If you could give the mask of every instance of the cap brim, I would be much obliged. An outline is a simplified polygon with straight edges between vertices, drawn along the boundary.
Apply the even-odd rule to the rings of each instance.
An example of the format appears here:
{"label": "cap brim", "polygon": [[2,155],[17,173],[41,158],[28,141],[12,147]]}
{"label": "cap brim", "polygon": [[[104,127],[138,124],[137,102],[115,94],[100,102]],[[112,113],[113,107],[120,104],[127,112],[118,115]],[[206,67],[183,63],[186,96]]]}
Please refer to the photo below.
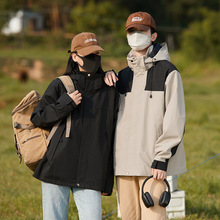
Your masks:
{"label": "cap brim", "polygon": [[136,28],[146,31],[151,27],[149,26],[148,26],[140,24],[132,24],[128,26],[127,26],[125,30],[126,31],[131,28]]}
{"label": "cap brim", "polygon": [[103,48],[102,48],[98,45],[92,45],[90,46],[89,46],[85,48],[78,50],[77,51],[80,55],[85,56],[86,56],[92,53],[97,51],[101,51],[105,52]]}

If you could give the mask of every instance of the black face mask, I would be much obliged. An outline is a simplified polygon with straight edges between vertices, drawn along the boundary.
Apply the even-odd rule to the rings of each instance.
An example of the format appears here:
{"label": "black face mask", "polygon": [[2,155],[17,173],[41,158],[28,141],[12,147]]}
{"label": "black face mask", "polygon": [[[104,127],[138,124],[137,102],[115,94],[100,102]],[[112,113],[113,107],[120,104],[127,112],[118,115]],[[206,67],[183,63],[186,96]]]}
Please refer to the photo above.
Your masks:
{"label": "black face mask", "polygon": [[101,65],[101,56],[94,54],[90,54],[84,57],[80,56],[77,54],[78,58],[79,57],[83,60],[83,64],[82,66],[79,64],[77,64],[87,72],[90,73],[96,73],[96,72]]}

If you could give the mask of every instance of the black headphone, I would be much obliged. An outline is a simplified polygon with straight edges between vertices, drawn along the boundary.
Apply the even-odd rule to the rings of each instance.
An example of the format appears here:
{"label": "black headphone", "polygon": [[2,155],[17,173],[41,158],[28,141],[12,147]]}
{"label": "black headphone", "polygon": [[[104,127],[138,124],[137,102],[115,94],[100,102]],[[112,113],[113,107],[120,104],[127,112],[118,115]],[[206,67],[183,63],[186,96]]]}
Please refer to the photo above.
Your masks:
{"label": "black headphone", "polygon": [[[147,208],[152,207],[154,206],[154,202],[149,192],[145,192],[144,194],[144,186],[147,181],[152,178],[154,177],[152,176],[150,176],[144,180],[142,187],[142,198],[143,202]],[[159,201],[159,205],[163,207],[169,206],[168,205],[169,203],[171,198],[170,189],[170,187],[168,182],[165,178],[164,181],[166,184],[168,188],[168,191],[164,191],[161,195]]]}

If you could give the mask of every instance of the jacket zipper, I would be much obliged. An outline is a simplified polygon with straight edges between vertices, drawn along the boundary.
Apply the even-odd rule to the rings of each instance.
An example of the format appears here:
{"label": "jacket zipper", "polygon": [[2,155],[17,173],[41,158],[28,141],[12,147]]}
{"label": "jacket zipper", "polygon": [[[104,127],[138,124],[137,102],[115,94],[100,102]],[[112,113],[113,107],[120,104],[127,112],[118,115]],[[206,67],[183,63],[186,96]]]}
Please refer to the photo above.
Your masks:
{"label": "jacket zipper", "polygon": [[22,142],[22,144],[23,144],[30,140],[40,137],[42,135],[39,135],[29,138]]}

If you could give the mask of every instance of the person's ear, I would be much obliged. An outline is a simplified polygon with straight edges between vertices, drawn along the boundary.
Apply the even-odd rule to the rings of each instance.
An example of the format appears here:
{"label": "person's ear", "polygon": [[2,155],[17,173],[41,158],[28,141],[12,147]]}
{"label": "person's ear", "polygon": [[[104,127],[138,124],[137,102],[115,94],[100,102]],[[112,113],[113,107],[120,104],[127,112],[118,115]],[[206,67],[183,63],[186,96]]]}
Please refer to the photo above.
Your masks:
{"label": "person's ear", "polygon": [[156,32],[152,34],[151,37],[152,42],[154,42],[157,38],[157,33]]}
{"label": "person's ear", "polygon": [[77,57],[76,53],[72,53],[72,58],[74,62],[77,62]]}

